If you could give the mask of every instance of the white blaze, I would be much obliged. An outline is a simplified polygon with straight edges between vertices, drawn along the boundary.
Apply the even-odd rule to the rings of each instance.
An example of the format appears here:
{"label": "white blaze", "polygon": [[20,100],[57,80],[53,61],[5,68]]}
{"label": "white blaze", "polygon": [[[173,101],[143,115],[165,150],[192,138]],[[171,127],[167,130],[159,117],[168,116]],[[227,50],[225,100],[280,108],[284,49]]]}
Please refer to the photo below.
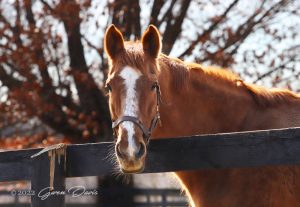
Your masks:
{"label": "white blaze", "polygon": [[[124,80],[124,83],[126,91],[124,104],[123,109],[123,116],[130,116],[137,117],[138,102],[137,98],[136,89],[136,83],[139,78],[141,75],[140,71],[138,71],[134,69],[129,66],[125,66],[122,70],[120,74],[120,78],[121,76]],[[123,121],[125,122],[121,123],[122,127],[126,129],[128,138],[128,155],[133,156],[137,149],[137,146],[135,142],[133,137],[134,133],[134,123],[127,121]]]}

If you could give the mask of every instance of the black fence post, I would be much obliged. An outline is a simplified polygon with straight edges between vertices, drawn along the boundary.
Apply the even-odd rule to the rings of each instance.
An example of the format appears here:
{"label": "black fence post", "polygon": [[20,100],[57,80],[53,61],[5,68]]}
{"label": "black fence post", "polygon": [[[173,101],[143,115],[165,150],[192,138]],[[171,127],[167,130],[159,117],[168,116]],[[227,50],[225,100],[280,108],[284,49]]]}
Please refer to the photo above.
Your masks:
{"label": "black fence post", "polygon": [[31,188],[34,195],[31,198],[31,207],[65,207],[65,191],[66,161],[66,145],[62,144],[58,144],[46,148],[31,157],[33,169],[31,181]]}

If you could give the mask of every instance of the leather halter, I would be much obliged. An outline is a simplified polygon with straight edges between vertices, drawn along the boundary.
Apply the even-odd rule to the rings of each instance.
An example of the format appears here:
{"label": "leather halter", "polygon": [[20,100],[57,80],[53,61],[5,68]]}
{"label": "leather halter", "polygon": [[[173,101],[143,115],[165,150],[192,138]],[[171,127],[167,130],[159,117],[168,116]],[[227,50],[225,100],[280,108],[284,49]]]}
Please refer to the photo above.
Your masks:
{"label": "leather halter", "polygon": [[112,122],[112,128],[115,136],[116,133],[115,128],[123,122],[126,121],[132,122],[133,123],[139,127],[143,134],[143,138],[145,139],[146,143],[148,143],[151,136],[152,132],[155,128],[158,122],[161,126],[160,114],[159,109],[159,105],[161,101],[161,91],[158,82],[155,82],[154,86],[153,84],[153,88],[154,90],[155,88],[157,101],[156,106],[156,114],[153,118],[150,125],[149,129],[145,127],[145,126],[142,121],[137,118],[137,117],[130,116],[124,115],[126,116],[122,116],[116,120]]}

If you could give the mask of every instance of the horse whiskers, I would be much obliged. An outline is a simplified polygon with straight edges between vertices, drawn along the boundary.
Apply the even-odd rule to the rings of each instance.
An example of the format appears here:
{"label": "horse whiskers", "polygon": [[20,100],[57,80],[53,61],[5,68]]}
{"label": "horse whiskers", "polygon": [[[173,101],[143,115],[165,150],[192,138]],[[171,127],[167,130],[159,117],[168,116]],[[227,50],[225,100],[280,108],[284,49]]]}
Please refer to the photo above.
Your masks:
{"label": "horse whiskers", "polygon": [[113,166],[112,174],[117,180],[121,180],[122,182],[126,184],[130,183],[131,179],[131,176],[128,174],[124,174],[120,169],[119,165],[115,152],[115,144],[111,144],[113,145],[109,146],[108,153],[104,160],[108,160]]}
{"label": "horse whiskers", "polygon": [[115,167],[112,173],[112,175],[114,175],[116,179],[117,180],[121,180],[122,183],[129,184],[131,180],[131,176],[128,174],[124,174],[120,169],[117,163],[114,167]]}
{"label": "horse whiskers", "polygon": [[122,182],[126,184],[130,184],[131,180],[131,175],[127,174],[123,174],[122,178],[123,178]]}
{"label": "horse whiskers", "polygon": [[106,158],[105,156],[103,160],[107,160],[111,162],[115,162],[116,161],[115,148],[114,150],[115,144],[112,144],[112,145],[108,147],[108,152]]}
{"label": "horse whiskers", "polygon": [[106,157],[102,160],[110,162],[113,166],[112,174],[115,175],[119,175],[117,174],[121,173],[119,168],[119,164],[116,156],[114,146],[116,145],[112,144],[113,145],[109,146],[108,152]]}
{"label": "horse whiskers", "polygon": [[113,145],[109,146],[108,152],[106,157],[103,159],[110,162],[113,166],[112,174],[118,178],[124,174],[120,171],[119,165],[116,154],[115,153],[115,144],[111,144]]}

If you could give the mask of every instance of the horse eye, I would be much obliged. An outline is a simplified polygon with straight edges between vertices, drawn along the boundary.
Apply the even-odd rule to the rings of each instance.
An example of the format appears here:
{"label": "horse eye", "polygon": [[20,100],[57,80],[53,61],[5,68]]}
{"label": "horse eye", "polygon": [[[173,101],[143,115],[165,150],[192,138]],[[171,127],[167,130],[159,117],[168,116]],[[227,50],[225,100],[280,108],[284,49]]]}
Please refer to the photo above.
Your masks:
{"label": "horse eye", "polygon": [[106,84],[105,87],[106,90],[110,92],[112,91],[112,89],[110,85],[108,84]]}
{"label": "horse eye", "polygon": [[154,82],[152,86],[151,85],[151,90],[153,90],[157,88],[158,87],[157,82]]}

